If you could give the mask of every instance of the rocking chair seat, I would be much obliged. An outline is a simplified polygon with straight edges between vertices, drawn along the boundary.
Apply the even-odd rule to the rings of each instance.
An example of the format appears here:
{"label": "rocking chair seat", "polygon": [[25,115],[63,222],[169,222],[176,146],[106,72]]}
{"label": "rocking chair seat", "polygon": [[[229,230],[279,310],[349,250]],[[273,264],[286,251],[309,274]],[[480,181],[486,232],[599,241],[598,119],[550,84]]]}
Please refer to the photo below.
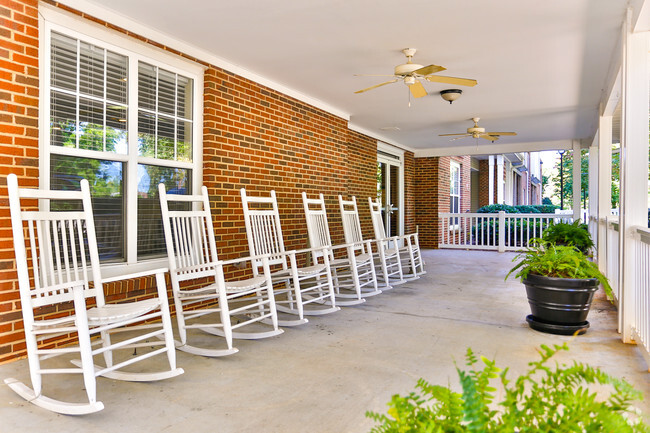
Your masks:
{"label": "rocking chair seat", "polygon": [[95,307],[88,310],[87,315],[89,324],[93,326],[105,325],[117,322],[121,322],[144,315],[160,307],[160,301],[154,298],[126,304],[107,304],[101,307]]}
{"label": "rocking chair seat", "polygon": [[[311,266],[304,267],[300,267],[296,268],[296,271],[299,276],[304,276],[315,275],[322,272],[326,269],[325,265],[320,264]],[[280,270],[276,272],[272,272],[272,277],[287,277],[291,276],[291,269],[283,269],[285,270]]]}
{"label": "rocking chair seat", "polygon": [[265,283],[265,276],[258,276],[237,281],[226,281],[226,289],[227,293],[233,293],[251,289],[259,286]]}

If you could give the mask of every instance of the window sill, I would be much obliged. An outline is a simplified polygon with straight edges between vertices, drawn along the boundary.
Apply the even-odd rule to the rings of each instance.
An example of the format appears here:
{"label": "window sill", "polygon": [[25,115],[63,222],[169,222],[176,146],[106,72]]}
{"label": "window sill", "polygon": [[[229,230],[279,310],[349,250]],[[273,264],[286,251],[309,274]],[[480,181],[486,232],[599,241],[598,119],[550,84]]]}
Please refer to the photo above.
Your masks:
{"label": "window sill", "polygon": [[120,263],[114,263],[104,264],[100,266],[101,270],[101,278],[106,279],[113,278],[122,275],[132,274],[162,268],[168,268],[169,263],[167,258],[157,258],[132,264]]}

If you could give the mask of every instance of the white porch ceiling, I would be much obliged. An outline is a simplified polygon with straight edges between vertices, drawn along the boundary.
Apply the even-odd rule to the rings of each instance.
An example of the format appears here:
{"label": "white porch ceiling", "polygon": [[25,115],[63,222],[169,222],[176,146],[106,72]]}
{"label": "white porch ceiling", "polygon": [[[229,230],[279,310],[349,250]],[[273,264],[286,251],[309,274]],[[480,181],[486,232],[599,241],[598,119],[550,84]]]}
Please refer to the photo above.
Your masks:
{"label": "white porch ceiling", "polygon": [[[151,30],[163,34],[263,78],[273,85],[286,88],[340,114],[349,116],[351,128],[415,151],[419,154],[450,153],[456,147],[464,153],[489,153],[508,147],[522,150],[547,147],[577,139],[590,139],[596,131],[598,104],[606,87],[627,6],[627,0],[549,0],[539,3],[517,0],[404,0],[399,2],[384,0],[237,0],[233,1],[173,0],[67,0],[61,2],[96,15],[99,7],[107,8],[143,27],[129,29],[141,33]],[[414,61],[423,65],[436,64],[448,68],[439,75],[473,78],[479,81],[474,88],[424,82],[429,95],[412,101],[408,108],[408,89],[401,81],[359,95],[352,92],[388,80],[384,77],[358,77],[353,74],[392,74],[393,67],[405,61],[401,48],[418,48]],[[495,144],[480,139],[478,151],[474,139],[469,138],[452,142],[437,134],[463,132],[471,125],[470,117],[481,117],[480,125],[490,131],[517,131],[517,137],[503,137]],[[462,88],[463,96],[451,105],[440,98],[439,92],[448,88]],[[381,129],[398,126],[399,131]]]}

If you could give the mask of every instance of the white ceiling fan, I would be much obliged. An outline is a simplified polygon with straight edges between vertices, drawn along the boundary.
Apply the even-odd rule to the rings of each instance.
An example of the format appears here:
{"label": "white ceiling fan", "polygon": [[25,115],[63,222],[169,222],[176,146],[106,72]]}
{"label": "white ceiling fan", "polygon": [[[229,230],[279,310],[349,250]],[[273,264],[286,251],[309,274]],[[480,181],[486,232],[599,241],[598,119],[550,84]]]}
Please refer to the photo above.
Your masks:
{"label": "white ceiling fan", "polygon": [[475,117],[471,119],[474,123],[474,127],[467,128],[467,132],[465,133],[439,134],[439,136],[458,136],[451,141],[465,138],[470,137],[477,138],[475,139],[481,138],[489,140],[493,142],[497,140],[502,136],[514,136],[518,135],[514,132],[486,132],[484,128],[478,126],[479,119],[481,118]]}
{"label": "white ceiling fan", "polygon": [[362,93],[366,91],[402,80],[408,86],[411,93],[416,99],[428,95],[420,80],[466,86],[475,86],[478,81],[471,79],[433,75],[438,72],[446,70],[446,68],[436,65],[423,66],[412,62],[412,58],[416,52],[416,48],[406,48],[402,50],[407,58],[407,63],[395,66],[393,75],[383,75],[381,74],[375,75],[355,74],[358,76],[383,76],[394,77],[394,79],[354,92],[357,93]]}

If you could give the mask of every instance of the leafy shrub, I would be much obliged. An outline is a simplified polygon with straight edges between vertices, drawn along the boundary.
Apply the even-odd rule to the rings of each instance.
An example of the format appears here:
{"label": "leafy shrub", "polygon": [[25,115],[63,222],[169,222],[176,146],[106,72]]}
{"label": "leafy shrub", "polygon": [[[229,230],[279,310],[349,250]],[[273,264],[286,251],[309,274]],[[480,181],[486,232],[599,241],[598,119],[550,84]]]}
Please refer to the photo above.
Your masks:
{"label": "leafy shrub", "polygon": [[515,205],[517,206],[513,206],[521,213],[540,213],[539,209],[535,206],[531,205]]}
{"label": "leafy shrub", "polygon": [[553,205],[551,199],[547,197],[544,197],[542,200],[542,205]]}
{"label": "leafy shrub", "polygon": [[541,205],[534,205],[534,207],[538,209],[541,213],[554,213],[556,209],[559,209],[559,206],[554,205],[550,204],[543,204]]}
{"label": "leafy shrub", "polygon": [[[449,388],[431,384],[420,378],[415,388],[420,392],[412,392],[405,396],[394,395],[389,403],[388,415],[368,411],[365,415],[378,423],[371,431],[377,433],[384,432],[407,433],[423,432],[438,433],[471,432],[517,432],[522,433],[545,432],[649,432],[648,426],[633,411],[632,402],[642,399],[642,394],[625,381],[613,377],[598,369],[577,361],[571,365],[557,364],[553,367],[546,365],[549,359],[561,350],[569,350],[566,342],[551,348],[543,344],[538,351],[542,360],[529,363],[530,369],[514,381],[506,378],[508,370],[497,367],[494,361],[481,356],[482,368],[475,367],[480,362],[471,349],[466,350],[466,363],[471,369],[464,371],[457,367],[462,393],[456,393]],[[493,379],[500,379],[504,397],[496,406],[494,400],[498,390],[492,385]],[[602,386],[607,392],[590,392],[588,385]]]}
{"label": "leafy shrub", "polygon": [[579,220],[572,223],[555,223],[550,225],[542,234],[542,239],[546,242],[558,245],[570,246],[574,246],[579,249],[582,253],[587,254],[594,244],[586,224],[581,224]]}
{"label": "leafy shrub", "polygon": [[509,205],[501,204],[493,204],[491,205],[487,205],[482,207],[477,210],[477,213],[497,213],[501,211],[505,211],[507,213],[520,213],[515,207]]}

